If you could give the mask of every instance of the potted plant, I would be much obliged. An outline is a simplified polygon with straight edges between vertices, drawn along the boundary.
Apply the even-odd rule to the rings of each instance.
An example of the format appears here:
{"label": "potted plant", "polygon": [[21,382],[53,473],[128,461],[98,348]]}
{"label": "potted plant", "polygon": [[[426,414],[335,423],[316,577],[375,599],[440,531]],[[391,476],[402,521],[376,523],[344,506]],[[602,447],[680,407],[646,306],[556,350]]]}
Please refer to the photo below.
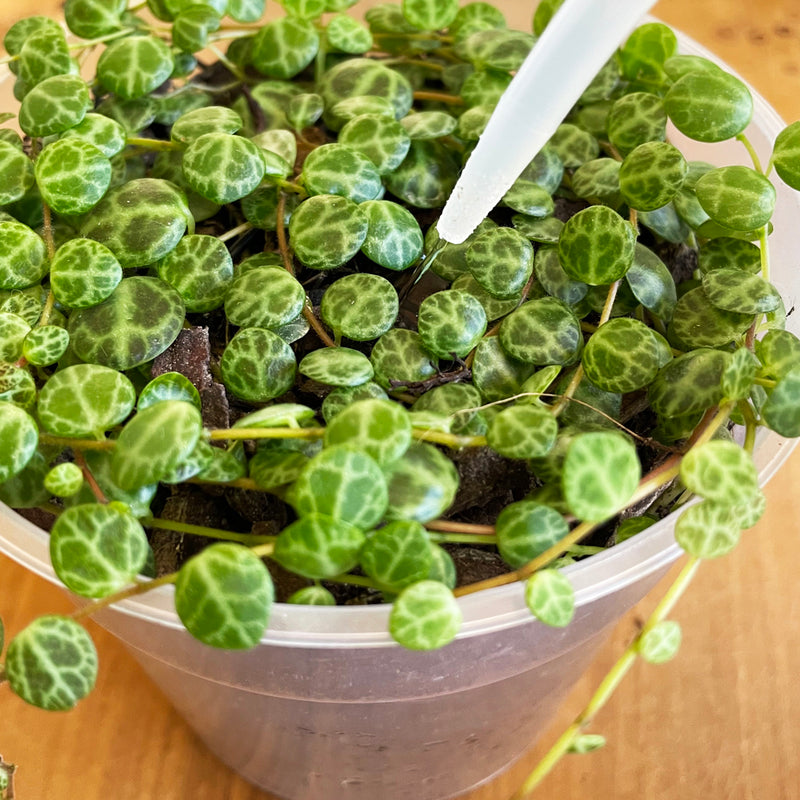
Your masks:
{"label": "potted plant", "polygon": [[[94,600],[77,617],[135,595],[173,625],[149,590],[173,582],[180,620],[203,643],[245,650],[224,656],[150,621],[102,612],[144,655],[145,666],[208,738],[194,710],[199,704],[249,732],[254,752],[339,736],[342,747],[321,750],[345,766],[337,774],[315,755],[315,773],[292,788],[259,765],[248,776],[284,795],[328,796],[345,779],[350,797],[375,793],[367,765],[380,764],[384,791],[453,793],[451,766],[433,774],[419,752],[417,782],[405,770],[418,729],[410,724],[385,756],[387,690],[374,677],[398,672],[414,679],[389,691],[405,721],[434,713],[450,742],[475,723],[458,712],[494,707],[506,714],[532,686],[547,699],[522,723],[531,734],[586,662],[604,627],[637,599],[677,553],[666,525],[563,574],[552,561],[566,553],[579,557],[636,533],[694,493],[704,498],[679,517],[678,538],[695,559],[723,553],[757,515],[760,493],[749,455],[758,425],[796,436],[795,337],[783,330],[780,297],[766,276],[766,245],[775,191],[758,166],[717,167],[687,160],[663,138],[667,114],[683,133],[705,142],[741,137],[752,111],[746,86],[704,58],[676,55],[673,35],[657,23],[639,29],[585,94],[579,107],[466,248],[444,248],[430,267],[419,258],[436,250],[435,216],[461,163],[533,36],[504,31],[495,12],[478,3],[462,11],[417,2],[370,12],[369,30],[345,16],[327,17],[322,36],[316,18],[330,4],[286,3],[287,16],[240,37],[219,62],[183,85],[194,49],[244,31],[222,31],[219,8],[152,5],[156,26],[89,1],[67,5],[67,22],[84,40],[103,40],[94,101],[50,22],[21,22],[6,41],[23,98],[18,121],[32,141],[28,154],[12,133],[4,141],[4,295],[3,499],[15,508],[45,506],[56,522],[30,549],[49,547],[58,575],[70,589]],[[7,650],[5,675],[16,692],[47,707],[68,707],[93,683],[93,650],[72,618],[45,618],[17,636]],[[509,565],[493,586],[526,578],[529,610],[556,629],[522,623],[521,593],[488,593],[500,603],[486,619],[484,595],[453,601],[451,558],[438,544],[492,544]],[[151,549],[140,520],[151,530],[217,538],[170,573],[139,583]],[[596,573],[645,552],[636,583],[586,604]],[[299,578],[281,576],[278,591],[298,607],[274,606],[268,664],[250,647],[262,640],[275,589],[264,555]],[[797,186],[797,125],[779,135],[773,161],[784,181]],[[675,648],[675,626],[648,626],[640,649],[661,659]],[[395,598],[392,607],[324,609],[341,583],[355,587],[359,601]],[[510,755],[492,757],[487,723],[470,783],[496,770]],[[688,240],[698,245],[697,273],[658,256]],[[275,693],[245,722],[236,685],[252,696],[260,681]],[[62,642],[81,662],[60,670],[56,654],[34,663],[43,643]],[[441,705],[435,685],[468,667],[463,686]],[[732,413],[747,432],[741,448],[725,435]],[[171,673],[178,649],[190,659],[193,677]],[[227,11],[246,22],[254,5],[234,3]],[[364,732],[368,715],[384,717],[380,733]],[[454,500],[472,515],[441,519]],[[253,763],[238,743],[223,758]],[[395,638],[413,651],[386,646],[386,620]],[[544,4],[534,23],[541,29],[555,4]],[[429,762],[444,763],[428,734]],[[486,498],[485,485],[501,482],[504,491]],[[549,681],[530,659],[548,661]],[[596,545],[576,544],[594,531]]]}

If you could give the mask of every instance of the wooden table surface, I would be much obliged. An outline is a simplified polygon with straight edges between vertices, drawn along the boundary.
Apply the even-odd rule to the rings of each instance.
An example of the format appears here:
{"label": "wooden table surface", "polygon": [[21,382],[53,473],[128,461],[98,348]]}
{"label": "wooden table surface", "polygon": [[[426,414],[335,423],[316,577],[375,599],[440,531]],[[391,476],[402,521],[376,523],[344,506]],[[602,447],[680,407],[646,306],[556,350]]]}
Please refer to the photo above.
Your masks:
{"label": "wooden table surface", "polygon": [[[636,665],[592,728],[608,737],[608,747],[591,755],[566,757],[535,796],[568,800],[798,800],[800,793],[800,592],[794,560],[800,536],[800,449],[766,488],[770,506],[763,520],[730,556],[704,565],[673,616],[683,624],[684,642],[678,658],[666,666]],[[48,714],[27,706],[3,687],[0,691],[0,754],[17,765],[17,800],[274,800],[232,773],[209,753],[151,684],[121,644],[91,622],[101,664],[97,690],[70,713]],[[717,53],[755,86],[789,122],[800,118],[800,5],[797,0],[661,0],[653,12]],[[544,749],[580,709],[653,602],[649,600],[622,622],[538,745],[509,772],[461,800],[506,800]],[[41,613],[69,611],[71,606],[60,591],[0,555],[0,614],[10,635]],[[0,0],[0,34],[23,13],[53,13],[57,0]],[[534,3],[514,0],[515,15],[525,22]]]}

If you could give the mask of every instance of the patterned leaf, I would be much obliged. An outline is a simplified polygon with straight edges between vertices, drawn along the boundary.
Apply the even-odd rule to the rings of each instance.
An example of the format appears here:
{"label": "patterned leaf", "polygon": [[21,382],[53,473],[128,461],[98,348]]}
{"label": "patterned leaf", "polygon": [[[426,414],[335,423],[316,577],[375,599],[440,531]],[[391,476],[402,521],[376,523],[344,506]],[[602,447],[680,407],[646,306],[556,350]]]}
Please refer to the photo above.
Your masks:
{"label": "patterned leaf", "polygon": [[390,612],[389,629],[393,638],[405,647],[414,650],[427,650],[440,648],[454,639],[460,627],[462,617],[460,609],[450,589],[438,581],[423,580],[405,588],[395,601]]}

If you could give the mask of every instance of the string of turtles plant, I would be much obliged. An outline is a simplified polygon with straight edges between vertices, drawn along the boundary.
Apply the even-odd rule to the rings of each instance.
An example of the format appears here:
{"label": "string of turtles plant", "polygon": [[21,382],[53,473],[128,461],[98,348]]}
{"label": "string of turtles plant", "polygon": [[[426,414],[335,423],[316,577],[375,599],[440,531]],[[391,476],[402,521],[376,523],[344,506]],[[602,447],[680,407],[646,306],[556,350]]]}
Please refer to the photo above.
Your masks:
{"label": "string of turtles plant", "polygon": [[[263,23],[264,0],[151,0],[128,8],[125,1],[66,0],[69,40],[55,21],[35,15],[13,25],[4,40],[20,110],[4,114],[0,143],[0,497],[11,508],[45,510],[53,519],[49,546],[55,571],[68,588],[91,601],[73,615],[40,617],[9,641],[0,678],[28,702],[53,710],[72,706],[94,686],[98,658],[80,619],[111,603],[174,583],[176,611],[189,632],[212,647],[253,648],[265,633],[275,595],[272,562],[306,581],[287,602],[331,606],[336,585],[362,586],[392,603],[389,631],[401,645],[421,650],[445,646],[460,630],[459,595],[520,580],[532,614],[547,625],[569,625],[575,603],[565,564],[598,548],[581,542],[621,543],[694,496],[676,523],[676,538],[691,557],[681,577],[580,717],[526,784],[526,793],[561,753],[598,743],[582,731],[637,655],[659,663],[674,654],[681,632],[666,616],[700,560],[725,554],[760,516],[764,502],[751,456],[758,428],[800,435],[800,340],[785,329],[785,305],[770,279],[768,240],[776,195],[771,173],[800,190],[800,122],[781,132],[765,168],[744,134],[754,106],[746,85],[705,58],[678,54],[675,34],[659,22],[639,26],[594,80],[554,136],[464,245],[440,246],[436,217],[498,99],[560,3],[546,0],[536,8],[532,32],[508,30],[501,11],[483,2],[412,0],[369,8],[365,24],[345,14],[351,0],[282,0],[283,16]],[[209,527],[156,515],[166,494],[179,485],[270,494],[288,519],[276,535]],[[489,525],[448,513],[461,485],[453,453],[486,450],[527,476]],[[689,138],[710,143],[736,138],[752,156],[753,167],[689,162],[667,139],[667,120]],[[501,576],[459,587],[446,543],[494,546],[509,567]],[[155,576],[148,528],[214,539],[175,571]],[[201,371],[156,368],[198,328],[213,333],[210,362]],[[79,66],[98,51],[96,74],[84,79]],[[730,422],[741,425],[743,445],[731,437]]]}

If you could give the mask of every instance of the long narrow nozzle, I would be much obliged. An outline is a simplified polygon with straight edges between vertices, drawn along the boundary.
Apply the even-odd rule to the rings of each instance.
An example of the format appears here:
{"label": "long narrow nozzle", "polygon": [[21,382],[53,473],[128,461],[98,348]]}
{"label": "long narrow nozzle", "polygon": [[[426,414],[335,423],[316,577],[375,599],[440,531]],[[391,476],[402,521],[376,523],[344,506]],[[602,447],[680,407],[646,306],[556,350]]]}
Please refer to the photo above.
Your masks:
{"label": "long narrow nozzle", "polygon": [[654,5],[655,0],[565,0],[531,51],[500,100],[445,206],[437,225],[438,236],[451,244],[463,242],[505,194],[519,175],[547,142],[590,82],[647,11]]}

